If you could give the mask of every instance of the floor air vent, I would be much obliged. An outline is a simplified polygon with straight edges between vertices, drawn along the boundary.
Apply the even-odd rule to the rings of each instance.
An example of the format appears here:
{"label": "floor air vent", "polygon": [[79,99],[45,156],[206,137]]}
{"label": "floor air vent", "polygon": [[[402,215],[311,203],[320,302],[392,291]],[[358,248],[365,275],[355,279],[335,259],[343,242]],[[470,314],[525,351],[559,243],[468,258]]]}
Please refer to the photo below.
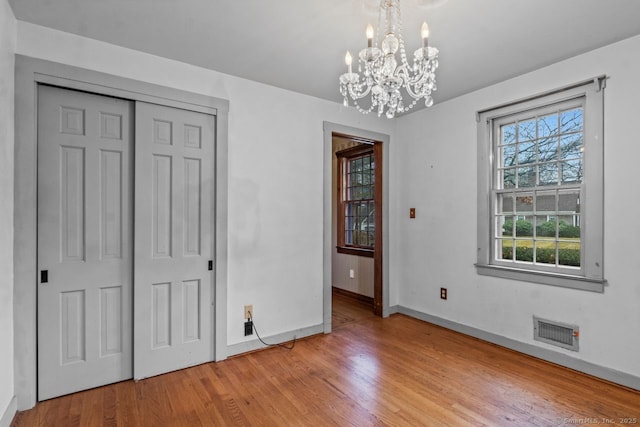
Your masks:
{"label": "floor air vent", "polygon": [[574,351],[578,351],[579,326],[570,325],[538,318],[534,316],[534,340],[545,342],[545,343],[561,347]]}

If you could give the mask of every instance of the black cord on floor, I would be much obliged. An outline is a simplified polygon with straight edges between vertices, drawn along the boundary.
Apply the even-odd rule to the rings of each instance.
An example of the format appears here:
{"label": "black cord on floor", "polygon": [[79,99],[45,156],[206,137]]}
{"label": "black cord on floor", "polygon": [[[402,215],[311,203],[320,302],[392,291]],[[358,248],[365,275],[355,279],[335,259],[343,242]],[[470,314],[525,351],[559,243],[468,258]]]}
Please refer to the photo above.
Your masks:
{"label": "black cord on floor", "polygon": [[273,344],[266,343],[260,336],[255,325],[255,321],[253,321],[252,317],[252,313],[249,311],[248,313],[250,317],[247,319],[253,323],[253,328],[255,332],[257,337],[261,343],[268,347],[280,347],[288,350],[292,350],[294,348],[296,341],[296,336],[294,336],[291,345],[287,345],[279,343]]}

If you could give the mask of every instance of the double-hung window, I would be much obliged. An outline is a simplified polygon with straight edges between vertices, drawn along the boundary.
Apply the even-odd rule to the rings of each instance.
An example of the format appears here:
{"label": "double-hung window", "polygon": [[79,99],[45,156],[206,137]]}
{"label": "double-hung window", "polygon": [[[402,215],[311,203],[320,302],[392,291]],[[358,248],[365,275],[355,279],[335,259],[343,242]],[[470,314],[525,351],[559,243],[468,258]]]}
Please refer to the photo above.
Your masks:
{"label": "double-hung window", "polygon": [[603,291],[603,95],[604,81],[603,77],[521,101],[483,111],[478,114],[479,155],[478,160],[478,250],[477,271],[482,274],[596,291]]}
{"label": "double-hung window", "polygon": [[338,252],[347,253],[369,256],[373,256],[375,241],[375,161],[374,146],[364,144],[336,153],[338,160],[338,191],[339,195],[338,208]]}

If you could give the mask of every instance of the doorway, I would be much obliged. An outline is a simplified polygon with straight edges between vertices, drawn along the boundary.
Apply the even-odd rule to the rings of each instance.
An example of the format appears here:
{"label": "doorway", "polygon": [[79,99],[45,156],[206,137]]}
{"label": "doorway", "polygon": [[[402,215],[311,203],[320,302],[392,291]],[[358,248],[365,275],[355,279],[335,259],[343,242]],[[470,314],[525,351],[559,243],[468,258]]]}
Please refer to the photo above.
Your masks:
{"label": "doorway", "polygon": [[381,315],[380,282],[376,283],[375,271],[376,257],[376,250],[381,251],[380,235],[380,218],[379,205],[381,196],[377,182],[381,182],[381,151],[375,147],[381,143],[333,132],[332,137],[332,200],[335,206],[332,216],[332,237],[334,250],[332,252],[332,322],[336,327],[366,316],[367,312]]}
{"label": "doorway", "polygon": [[[361,314],[372,313],[383,318],[389,315],[388,282],[388,256],[385,250],[388,235],[386,231],[388,223],[388,179],[385,174],[389,140],[389,136],[324,122],[325,170],[324,188],[325,204],[324,297],[324,316],[325,332],[330,332],[333,324],[343,323],[351,318],[359,317],[358,312],[345,307],[343,303],[351,301]],[[332,320],[334,298],[341,312]]]}

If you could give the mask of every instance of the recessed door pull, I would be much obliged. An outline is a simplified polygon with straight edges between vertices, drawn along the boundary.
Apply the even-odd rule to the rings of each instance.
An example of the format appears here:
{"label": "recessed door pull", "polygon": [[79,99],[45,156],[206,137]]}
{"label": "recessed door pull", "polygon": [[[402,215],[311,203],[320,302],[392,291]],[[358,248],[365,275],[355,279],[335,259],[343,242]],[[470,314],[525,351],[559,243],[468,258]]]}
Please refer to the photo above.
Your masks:
{"label": "recessed door pull", "polygon": [[41,270],[41,277],[40,279],[41,283],[48,283],[48,270]]}

